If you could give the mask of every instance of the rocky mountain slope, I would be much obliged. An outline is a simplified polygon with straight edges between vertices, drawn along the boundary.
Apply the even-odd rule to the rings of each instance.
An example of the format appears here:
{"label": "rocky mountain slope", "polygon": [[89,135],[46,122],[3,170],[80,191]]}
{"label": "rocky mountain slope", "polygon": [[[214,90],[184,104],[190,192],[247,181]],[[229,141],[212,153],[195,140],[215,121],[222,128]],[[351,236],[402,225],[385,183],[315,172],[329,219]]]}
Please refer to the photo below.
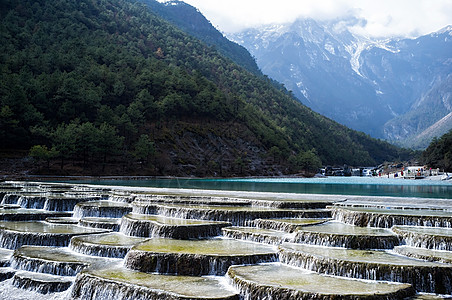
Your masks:
{"label": "rocky mountain slope", "polygon": [[[375,40],[353,34],[348,28],[360,21],[353,19],[320,22],[310,19],[302,19],[290,24],[274,25],[250,29],[228,36],[246,47],[255,57],[264,74],[282,82],[304,103],[316,111],[352,128],[363,131],[373,136],[390,140],[407,146],[424,147],[428,144],[416,142],[416,136],[443,118],[450,112],[450,91],[449,76],[452,72],[452,27],[447,27],[435,33],[414,39]],[[440,135],[445,132],[440,130],[431,134]]]}

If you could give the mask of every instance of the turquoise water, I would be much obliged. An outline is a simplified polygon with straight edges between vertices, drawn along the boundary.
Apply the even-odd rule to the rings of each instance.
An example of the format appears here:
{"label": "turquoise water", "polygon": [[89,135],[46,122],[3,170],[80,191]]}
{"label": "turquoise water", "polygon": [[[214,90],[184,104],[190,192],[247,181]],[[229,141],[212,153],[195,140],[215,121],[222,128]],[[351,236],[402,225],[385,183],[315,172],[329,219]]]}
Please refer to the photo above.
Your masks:
{"label": "turquoise water", "polygon": [[265,178],[223,179],[163,179],[141,180],[110,180],[88,181],[78,181],[78,183],[83,183],[109,185],[117,185],[147,187],[172,188],[199,189],[245,191],[273,192],[294,193],[321,194],[355,195],[376,196],[414,197],[435,198],[443,198],[452,199],[452,181],[412,180],[380,178],[356,177],[329,177],[327,178]]}

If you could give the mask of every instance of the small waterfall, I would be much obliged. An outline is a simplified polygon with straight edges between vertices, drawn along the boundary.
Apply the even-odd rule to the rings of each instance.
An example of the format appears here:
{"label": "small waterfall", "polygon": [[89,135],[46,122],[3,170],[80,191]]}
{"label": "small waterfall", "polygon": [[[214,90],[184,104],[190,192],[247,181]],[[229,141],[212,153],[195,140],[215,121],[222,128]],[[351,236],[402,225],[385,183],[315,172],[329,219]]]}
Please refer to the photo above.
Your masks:
{"label": "small waterfall", "polygon": [[[258,228],[282,231],[290,233],[297,231],[300,227],[310,225],[321,224],[330,220],[331,219],[305,219],[307,223],[297,222],[293,222],[293,219],[289,219],[285,220],[283,219],[278,220],[266,219],[257,219],[252,222],[251,226],[252,225]],[[296,219],[301,221],[304,219]]]}
{"label": "small waterfall", "polygon": [[65,276],[74,276],[84,269],[90,265],[87,263],[75,262],[53,261],[23,256],[15,253],[11,259],[11,268],[18,270],[21,270],[38,273],[45,273],[54,275]]}
{"label": "small waterfall", "polygon": [[152,203],[140,201],[134,201],[132,204],[132,213],[134,214],[138,214],[155,215],[157,211],[157,205]]}
{"label": "small waterfall", "polygon": [[392,230],[402,237],[406,245],[413,247],[423,248],[437,250],[452,251],[452,229],[440,228],[426,227],[422,228],[398,226],[394,226]]}
{"label": "small waterfall", "polygon": [[0,247],[8,249],[16,249],[24,245],[46,246],[61,247],[67,247],[72,236],[93,234],[106,232],[100,229],[93,229],[85,228],[73,225],[52,224],[45,222],[9,222],[10,226],[4,225],[4,228],[0,228]]}
{"label": "small waterfall", "polygon": [[247,227],[226,227],[222,229],[222,234],[226,237],[240,240],[244,240],[261,243],[273,245],[277,245],[281,244],[285,242],[291,242],[293,239],[293,235],[282,232],[275,231],[271,233],[271,230],[261,230],[259,231],[251,229]]}
{"label": "small waterfall", "polygon": [[217,208],[213,206],[208,206],[204,207],[198,206],[173,206],[157,205],[157,209],[155,214],[162,215],[168,217],[184,219],[194,219],[231,222],[235,226],[244,226],[249,222],[256,219],[261,218],[269,219],[274,218],[326,218],[330,216],[330,210],[298,210],[258,209],[245,209],[239,210],[233,207],[229,208]]}
{"label": "small waterfall", "polygon": [[41,195],[37,196],[33,196],[29,195],[31,196],[20,196],[20,197],[17,202],[22,208],[33,209],[43,209],[46,201],[47,197]]}
{"label": "small waterfall", "polygon": [[128,203],[132,203],[135,199],[136,196],[132,195],[118,195],[112,194],[114,195],[109,195],[107,200],[110,201],[115,202]]}
{"label": "small waterfall", "polygon": [[180,276],[176,277],[168,275],[161,275],[141,273],[135,271],[119,269],[108,269],[99,274],[95,271],[91,272],[82,272],[77,275],[72,291],[71,298],[77,300],[87,299],[94,300],[109,300],[113,299],[132,300],[180,300],[184,299],[197,300],[207,299],[214,300],[239,300],[239,294],[224,289],[217,280],[203,277],[184,277]]}
{"label": "small waterfall", "polygon": [[150,292],[146,288],[122,283],[120,282],[105,280],[87,273],[80,273],[76,278],[76,280],[72,289],[71,298],[81,300],[87,299],[94,300],[109,300],[113,299],[134,300],[144,300],[165,299],[163,298],[159,298],[159,294]]}
{"label": "small waterfall", "polygon": [[111,191],[111,189],[110,188],[102,187],[98,187],[79,185],[74,185],[72,188],[73,191],[79,192],[98,193],[107,193]]}
{"label": "small waterfall", "polygon": [[82,254],[93,256],[113,258],[124,258],[129,251],[134,245],[125,246],[109,245],[96,244],[84,243],[82,240],[72,239],[68,247],[75,252]]}
{"label": "small waterfall", "polygon": [[71,235],[65,234],[54,234],[31,232],[23,232],[19,233],[15,231],[1,230],[0,233],[0,247],[8,249],[16,249],[24,245],[51,246],[60,247],[64,247],[68,246],[70,239]]}
{"label": "small waterfall", "polygon": [[181,224],[174,225],[161,223],[153,220],[140,219],[134,218],[137,214],[134,214],[125,216],[121,219],[120,232],[128,236],[147,237],[162,237],[178,239],[198,239],[212,237],[220,235],[223,227],[229,226],[232,224],[225,222],[204,222],[206,223],[201,222],[187,225]]}
{"label": "small waterfall", "polygon": [[229,284],[235,287],[240,292],[242,300],[282,300],[305,299],[320,299],[324,300],[347,299],[391,300],[406,299],[410,299],[415,293],[414,289],[408,284],[398,284],[379,282],[380,283],[356,281],[343,278],[324,276],[306,271],[302,270],[297,270],[277,264],[267,264],[258,266],[232,266],[227,273],[227,277]]}
{"label": "small waterfall", "polygon": [[[6,268],[2,267],[4,268],[0,268],[0,282],[7,280],[11,278],[15,275],[16,271],[16,270],[10,268]],[[1,296],[1,291],[0,294]]]}
{"label": "small waterfall", "polygon": [[81,226],[93,228],[106,229],[117,232],[119,232],[121,219],[117,218],[103,218],[87,217],[79,220],[78,224]]}
{"label": "small waterfall", "polygon": [[9,204],[17,204],[18,200],[21,196],[20,194],[5,194],[3,197],[2,201],[1,201],[0,205]]}
{"label": "small waterfall", "polygon": [[125,258],[124,267],[142,272],[150,273],[155,272],[163,274],[169,274],[193,276],[213,275],[222,276],[226,274],[227,270],[231,265],[254,264],[269,262],[274,262],[278,260],[278,255],[274,253],[247,255],[233,255],[229,256],[211,255],[192,254],[184,253],[157,253],[138,251],[131,249]]}
{"label": "small waterfall", "polygon": [[423,248],[412,247],[404,245],[402,246],[398,246],[393,249],[394,253],[408,257],[427,261],[445,263],[452,264],[452,252],[439,250],[434,250]]}
{"label": "small waterfall", "polygon": [[420,215],[410,215],[406,214],[402,215],[361,211],[345,209],[337,207],[334,207],[332,211],[333,218],[344,223],[364,227],[373,227],[390,228],[395,225],[429,226],[434,227],[443,227],[452,228],[452,216],[439,216]]}
{"label": "small waterfall", "polygon": [[74,185],[64,184],[52,184],[46,183],[44,184],[39,184],[38,186],[41,190],[48,191],[57,191],[55,192],[67,191],[72,190],[73,186]]}
{"label": "small waterfall", "polygon": [[334,234],[318,232],[314,232],[298,231],[293,240],[294,243],[301,243],[324,246],[349,248],[354,249],[391,249],[400,244],[399,236],[395,235],[382,236],[370,235],[361,235],[339,234]]}
{"label": "small waterfall", "polygon": [[43,209],[49,211],[73,211],[76,204],[80,202],[83,202],[84,200],[83,198],[79,198],[69,197],[62,198],[48,197],[45,202]]}
{"label": "small waterfall", "polygon": [[81,219],[85,217],[93,217],[116,218],[120,218],[124,215],[131,212],[132,208],[129,204],[125,203],[116,202],[108,201],[98,201],[94,202],[85,202],[79,203],[75,206],[73,216],[77,218]]}
{"label": "small waterfall", "polygon": [[279,247],[279,258],[282,263],[310,270],[316,272],[331,275],[370,280],[377,280],[406,283],[410,283],[417,291],[430,293],[449,294],[452,292],[452,267],[447,265],[441,266],[395,265],[369,262],[365,262],[350,260],[344,260],[328,257],[319,256],[283,247]]}
{"label": "small waterfall", "polygon": [[410,235],[408,234],[403,236],[403,240],[405,244],[412,247],[416,247],[437,250],[452,251],[452,237],[430,236],[424,236],[424,237],[417,235]]}
{"label": "small waterfall", "polygon": [[46,294],[65,291],[73,284],[73,278],[64,278],[62,277],[44,274],[23,272],[19,272],[14,275],[12,283],[13,286],[23,289],[37,292],[42,294]]}
{"label": "small waterfall", "polygon": [[75,252],[87,255],[99,257],[120,258],[124,258],[128,251],[134,246],[146,240],[147,239],[126,236],[120,233],[106,233],[102,234],[98,234],[87,236],[77,236],[72,238],[70,243],[69,248]]}

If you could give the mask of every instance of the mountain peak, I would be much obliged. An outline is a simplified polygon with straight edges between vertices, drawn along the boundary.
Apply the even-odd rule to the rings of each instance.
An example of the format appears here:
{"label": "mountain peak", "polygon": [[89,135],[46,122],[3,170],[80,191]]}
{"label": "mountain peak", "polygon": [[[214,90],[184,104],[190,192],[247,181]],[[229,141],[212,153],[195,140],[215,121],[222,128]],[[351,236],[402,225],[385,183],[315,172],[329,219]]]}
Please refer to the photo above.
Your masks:
{"label": "mountain peak", "polygon": [[[452,25],[431,34],[412,39],[392,38],[380,39],[363,36],[351,29],[360,19],[342,19],[327,21],[319,21],[305,18],[297,20],[292,23],[262,27],[235,34],[235,40],[240,41],[256,58],[259,66],[265,74],[283,83],[303,102],[305,98],[309,99],[307,103],[314,110],[350,127],[367,133],[376,137],[391,139],[395,136],[406,139],[415,132],[392,135],[388,134],[388,128],[385,124],[396,117],[411,113],[413,117],[413,104],[430,90],[432,82],[436,82],[437,92],[445,90],[445,85],[440,84],[451,71]],[[431,125],[444,116],[444,112],[436,111],[442,109],[440,105],[430,104],[424,112],[435,110],[434,116],[419,116],[417,125],[410,127],[414,130],[421,130]],[[394,131],[407,127],[397,121],[397,125],[389,128]]]}
{"label": "mountain peak", "polygon": [[431,34],[434,35],[448,34],[452,36],[452,25],[449,25]]}

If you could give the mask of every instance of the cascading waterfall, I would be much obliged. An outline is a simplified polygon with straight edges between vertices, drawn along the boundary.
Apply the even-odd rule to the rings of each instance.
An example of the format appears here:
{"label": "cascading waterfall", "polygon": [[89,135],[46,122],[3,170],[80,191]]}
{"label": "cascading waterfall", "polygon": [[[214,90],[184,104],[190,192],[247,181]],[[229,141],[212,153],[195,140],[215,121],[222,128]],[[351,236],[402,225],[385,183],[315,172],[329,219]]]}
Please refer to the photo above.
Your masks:
{"label": "cascading waterfall", "polygon": [[111,230],[116,232],[120,230],[120,227],[121,219],[117,218],[102,218],[90,217],[86,217],[79,220],[78,224],[85,227],[104,229],[106,229]]}
{"label": "cascading waterfall", "polygon": [[65,291],[65,290],[69,289],[72,284],[74,279],[71,277],[68,278],[46,274],[37,273],[21,272],[17,272],[13,277],[12,286],[27,290],[34,291],[42,294],[46,294]]}
{"label": "cascading waterfall", "polygon": [[113,268],[101,271],[83,271],[77,277],[71,295],[72,299],[108,300],[112,299],[135,300],[180,300],[184,299],[197,300],[239,300],[239,295],[235,292],[227,290],[215,279],[204,277],[163,275],[142,273],[125,269],[117,268]]}
{"label": "cascading waterfall", "polygon": [[253,221],[250,225],[258,228],[276,230],[291,233],[299,229],[303,226],[313,225],[317,224],[321,224],[330,220],[331,219],[317,219],[303,218],[301,219],[257,219]]}
{"label": "cascading waterfall", "polygon": [[2,201],[1,201],[0,205],[9,204],[17,204],[18,200],[21,196],[20,194],[5,194],[3,197]]}
{"label": "cascading waterfall", "polygon": [[8,249],[16,249],[24,245],[31,245],[48,246],[63,247],[68,246],[71,236],[67,234],[53,234],[30,232],[23,232],[19,234],[16,231],[2,230],[0,232],[0,247]]}
{"label": "cascading waterfall", "polygon": [[35,209],[43,209],[47,198],[48,197],[40,195],[38,196],[20,196],[17,202],[17,204],[21,206],[22,208]]}
{"label": "cascading waterfall", "polygon": [[248,255],[223,256],[180,253],[148,253],[140,251],[136,251],[132,249],[127,255],[125,259],[124,266],[128,268],[142,272],[150,273],[155,272],[163,274],[169,274],[193,276],[213,275],[222,276],[226,274],[228,268],[232,265],[255,264],[277,261],[278,257],[276,253]]}
{"label": "cascading waterfall", "polygon": [[43,208],[44,210],[51,211],[73,211],[75,206],[79,203],[82,202],[92,201],[91,197],[84,198],[80,197],[48,197],[45,202]]}
{"label": "cascading waterfall", "polygon": [[112,232],[110,233],[98,234],[86,236],[77,236],[72,238],[70,243],[69,248],[75,252],[87,255],[99,257],[124,258],[127,253],[133,246],[147,240],[143,238],[133,237],[126,236],[120,233]]}
{"label": "cascading waterfall", "polygon": [[28,272],[44,273],[62,276],[74,276],[84,269],[90,265],[86,263],[76,262],[63,262],[34,259],[18,255],[13,255],[11,259],[11,268],[19,270],[30,271]]}
{"label": "cascading waterfall", "polygon": [[132,208],[129,204],[120,202],[104,201],[97,201],[93,202],[85,202],[79,203],[75,206],[73,216],[80,219],[86,217],[95,217],[116,218],[120,218],[124,215],[131,212]]}
{"label": "cascading waterfall", "polygon": [[[401,206],[376,207],[336,207],[332,198],[308,197],[303,201],[291,196],[253,195],[240,197],[238,192],[225,196],[195,195],[194,191],[181,191],[171,195],[150,194],[144,191],[131,192],[129,188],[115,189],[40,183],[17,183],[14,190],[10,184],[3,190],[0,182],[1,219],[9,222],[0,222],[0,247],[17,250],[4,254],[0,251],[0,280],[7,280],[6,284],[41,293],[54,293],[74,288],[70,291],[72,299],[181,299],[202,300],[339,299],[404,299],[416,291],[441,294],[452,294],[452,275],[450,263],[452,259],[452,234],[447,233],[452,223],[451,214],[441,210],[416,210]],[[344,230],[335,222],[327,222],[332,213],[336,220],[362,227]],[[10,222],[23,218],[27,220],[42,219],[52,217],[48,222]],[[219,283],[215,276],[225,276],[229,269],[228,283]],[[339,226],[337,230],[325,229],[329,223]],[[394,249],[394,251],[356,250],[350,249]],[[432,261],[409,260],[408,256]],[[33,255],[25,253],[32,248],[36,248]],[[342,255],[332,255],[337,250],[344,251]],[[391,257],[397,257],[397,263],[391,262]],[[313,289],[308,291],[303,284],[307,284]],[[406,245],[397,247],[401,239]],[[321,247],[306,244],[330,246],[336,247]]]}
{"label": "cascading waterfall", "polygon": [[132,204],[132,213],[135,214],[154,215],[156,214],[157,210],[157,205],[153,203],[146,202],[140,201],[134,201]]}
{"label": "cascading waterfall", "polygon": [[72,240],[69,246],[70,249],[78,253],[94,256],[114,258],[124,258],[129,251],[132,247],[132,245],[128,246],[116,246],[96,244],[87,244],[80,241],[76,241]]}
{"label": "cascading waterfall", "polygon": [[226,239],[192,240],[177,240],[161,238],[149,240],[136,246],[130,250],[125,259],[124,266],[142,272],[155,272],[167,274],[188,275],[192,276],[209,275],[224,275],[229,266],[237,264],[255,264],[263,262],[271,262],[277,260],[277,254],[273,247],[249,242]]}
{"label": "cascading waterfall", "polygon": [[444,216],[438,215],[424,215],[418,211],[413,211],[417,213],[412,215],[407,214],[399,215],[394,214],[384,213],[369,212],[361,210],[353,210],[336,207],[331,211],[334,219],[347,224],[364,227],[368,226],[373,227],[390,228],[395,225],[429,226],[434,227],[443,227],[452,228],[452,216],[448,215],[448,213],[444,213]]}
{"label": "cascading waterfall", "polygon": [[368,236],[350,235],[341,235],[337,234],[333,235],[327,233],[305,232],[298,232],[294,238],[292,242],[298,243],[302,243],[325,246],[340,247],[355,249],[391,249],[400,244],[399,238],[395,235],[391,237]]}
{"label": "cascading waterfall", "polygon": [[199,220],[195,221],[181,220],[156,216],[131,214],[123,217],[121,221],[120,232],[128,236],[147,237],[162,237],[178,239],[196,239],[212,237],[220,235],[223,227],[229,226],[232,224],[226,222],[204,221]]}
{"label": "cascading waterfall", "polygon": [[156,205],[156,209],[155,214],[162,215],[168,217],[184,219],[195,219],[204,220],[223,221],[232,223],[235,226],[243,226],[247,224],[247,222],[260,218],[264,218],[268,219],[275,218],[301,218],[305,217],[316,218],[326,218],[330,216],[330,210],[298,210],[286,209],[282,210],[278,209],[259,209],[247,208],[239,209],[232,207],[220,207],[208,206],[204,207],[200,206],[174,206]]}
{"label": "cascading waterfall", "polygon": [[245,227],[226,227],[222,229],[222,231],[224,236],[230,238],[241,240],[244,240],[273,245],[277,245],[281,244],[285,242],[289,242],[293,241],[294,235],[285,232],[272,230],[260,229]]}
{"label": "cascading waterfall", "polygon": [[6,222],[0,226],[0,247],[8,249],[16,249],[24,245],[49,246],[60,247],[64,247],[68,246],[71,237],[78,235],[85,235],[105,232],[105,230],[99,229],[93,229],[81,227],[74,225],[53,224],[45,222]]}
{"label": "cascading waterfall", "polygon": [[132,195],[109,195],[107,200],[110,201],[115,202],[128,203],[132,203],[135,199],[136,196]]}
{"label": "cascading waterfall", "polygon": [[[15,275],[16,271],[16,270],[9,268],[1,268],[0,271],[0,282],[7,280],[11,278]],[[1,296],[1,292],[0,290],[0,294]]]}
{"label": "cascading waterfall", "polygon": [[452,251],[452,229],[448,228],[422,227],[404,226],[395,226],[391,229],[401,236],[406,245],[413,247],[448,251]]}
{"label": "cascading waterfall", "polygon": [[[377,280],[406,283],[410,283],[418,291],[430,293],[449,294],[452,292],[452,266],[444,264],[433,265],[427,262],[423,265],[417,265],[414,260],[412,265],[406,264],[396,264],[367,261],[360,261],[353,258],[348,260],[332,257],[328,257],[300,251],[292,249],[283,245],[279,250],[279,258],[282,263],[301,268],[317,272],[331,275],[370,280]],[[367,252],[361,252],[362,255]]]}
{"label": "cascading waterfall", "polygon": [[435,250],[423,248],[412,247],[404,245],[402,246],[398,246],[393,249],[394,253],[396,253],[407,257],[424,260],[426,261],[437,262],[452,264],[452,252],[448,251],[440,250]]}
{"label": "cascading waterfall", "polygon": [[404,299],[414,295],[415,291],[410,285],[379,282],[368,282],[329,276],[325,276],[304,270],[291,268],[278,264],[264,264],[266,265],[243,266],[234,266],[229,269],[227,274],[230,284],[239,290],[243,300],[266,300],[319,299],[324,300],[345,299],[349,300],[356,299],[389,300]]}

